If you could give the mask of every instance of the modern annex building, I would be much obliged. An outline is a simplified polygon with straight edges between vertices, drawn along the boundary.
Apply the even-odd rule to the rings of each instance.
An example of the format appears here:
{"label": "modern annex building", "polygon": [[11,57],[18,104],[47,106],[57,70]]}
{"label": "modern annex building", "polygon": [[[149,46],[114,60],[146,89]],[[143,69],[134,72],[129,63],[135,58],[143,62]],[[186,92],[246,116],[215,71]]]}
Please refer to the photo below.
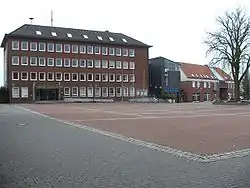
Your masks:
{"label": "modern annex building", "polygon": [[149,46],[137,40],[123,34],[106,31],[95,31],[66,28],[24,24],[19,28],[10,33],[5,35],[1,45],[4,50],[4,81],[10,92],[10,102],[24,102],[40,100],[56,100],[66,98],[114,99],[115,100],[125,100],[140,95],[147,95],[148,89],[148,52]]}

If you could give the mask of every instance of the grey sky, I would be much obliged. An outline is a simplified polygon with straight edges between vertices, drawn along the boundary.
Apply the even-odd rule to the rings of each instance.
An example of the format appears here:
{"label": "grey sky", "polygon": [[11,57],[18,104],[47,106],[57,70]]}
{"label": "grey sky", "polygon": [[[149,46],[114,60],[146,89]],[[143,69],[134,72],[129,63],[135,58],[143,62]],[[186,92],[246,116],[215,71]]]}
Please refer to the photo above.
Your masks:
{"label": "grey sky", "polygon": [[[45,0],[41,1],[31,0],[9,0],[0,2],[1,6],[0,16],[1,22],[0,33],[1,41],[5,33],[9,33],[18,27],[26,23],[30,23],[28,17],[35,17],[33,24],[46,25],[50,25],[50,11],[54,10],[54,26],[70,27],[75,28],[98,30],[107,30],[115,32],[121,32],[142,41],[143,42],[153,46],[149,52],[149,57],[162,56],[177,61],[187,62],[201,64],[206,64],[210,60],[205,58],[206,46],[202,43],[205,35],[205,30],[212,30],[216,28],[215,21],[216,17],[222,15],[226,10],[241,6],[250,11],[250,0],[211,0],[207,1],[199,0],[176,0],[172,1],[164,0],[69,0]],[[0,85],[3,85],[3,48],[0,51]]]}

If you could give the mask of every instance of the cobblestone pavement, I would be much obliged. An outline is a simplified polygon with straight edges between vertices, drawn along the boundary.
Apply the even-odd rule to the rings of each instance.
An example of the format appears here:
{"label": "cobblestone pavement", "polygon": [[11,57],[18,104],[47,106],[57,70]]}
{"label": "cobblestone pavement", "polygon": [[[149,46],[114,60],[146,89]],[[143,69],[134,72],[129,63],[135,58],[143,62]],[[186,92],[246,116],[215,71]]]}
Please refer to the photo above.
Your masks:
{"label": "cobblestone pavement", "polygon": [[208,163],[203,163],[181,159],[167,153],[157,151],[103,135],[76,127],[71,126],[43,117],[28,112],[17,108],[11,105],[0,105],[0,187],[74,187],[102,188],[107,187],[114,187],[121,188],[125,187],[132,188],[138,187],[169,188],[175,187],[186,188],[235,187],[250,188],[250,156],[236,158]]}

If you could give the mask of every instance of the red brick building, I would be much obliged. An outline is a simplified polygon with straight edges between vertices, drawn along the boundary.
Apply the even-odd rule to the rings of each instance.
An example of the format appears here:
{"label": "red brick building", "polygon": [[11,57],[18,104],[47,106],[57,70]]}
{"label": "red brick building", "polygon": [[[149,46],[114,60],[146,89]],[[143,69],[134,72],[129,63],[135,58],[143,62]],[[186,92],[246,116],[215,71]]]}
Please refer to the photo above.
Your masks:
{"label": "red brick building", "polygon": [[28,25],[26,24],[10,33],[5,35],[1,45],[4,50],[4,81],[10,92],[10,102],[25,102],[41,100],[56,100],[66,98],[110,99],[119,100],[124,100],[143,94],[147,95],[148,89],[148,52],[149,46],[137,40],[123,34],[106,31],[95,31],[65,28],[34,25]]}
{"label": "red brick building", "polygon": [[186,102],[198,101],[200,102],[213,100],[219,98],[225,100],[231,98],[234,96],[233,92],[234,86],[232,78],[221,69],[217,68],[209,67],[205,65],[199,65],[187,63],[180,63],[181,78],[182,100]]}

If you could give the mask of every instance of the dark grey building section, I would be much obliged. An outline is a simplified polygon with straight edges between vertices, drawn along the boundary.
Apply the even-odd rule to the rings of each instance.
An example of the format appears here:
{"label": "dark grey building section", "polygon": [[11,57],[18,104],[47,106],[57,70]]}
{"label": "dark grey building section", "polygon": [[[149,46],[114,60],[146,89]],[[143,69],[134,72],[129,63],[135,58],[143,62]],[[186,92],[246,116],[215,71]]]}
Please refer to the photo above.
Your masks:
{"label": "dark grey building section", "polygon": [[179,63],[170,60],[163,57],[157,57],[149,60],[149,86],[149,90],[151,95],[154,95],[160,91],[161,89],[167,93],[179,93],[180,89],[180,67]]}

